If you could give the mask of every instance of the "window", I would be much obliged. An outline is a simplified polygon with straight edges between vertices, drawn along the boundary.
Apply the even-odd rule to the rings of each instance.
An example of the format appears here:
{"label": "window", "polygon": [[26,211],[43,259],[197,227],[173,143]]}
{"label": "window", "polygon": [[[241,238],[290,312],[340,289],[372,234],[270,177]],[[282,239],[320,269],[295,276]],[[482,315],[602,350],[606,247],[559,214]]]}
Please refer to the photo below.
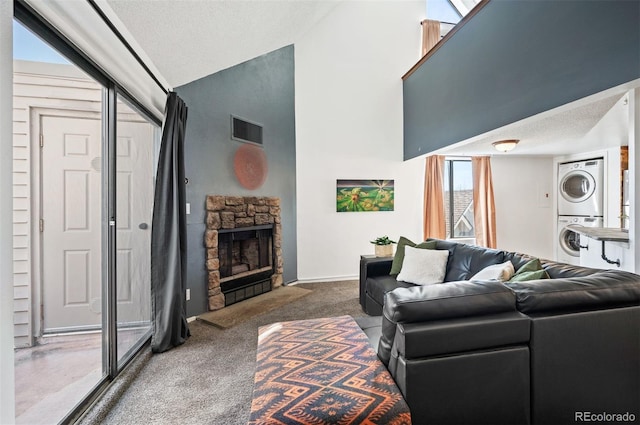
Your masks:
{"label": "window", "polygon": [[467,15],[481,0],[426,0],[427,18],[447,22],[455,25],[461,19]]}
{"label": "window", "polygon": [[461,19],[465,17],[481,0],[426,0],[426,18],[433,20],[440,21],[441,31],[442,38],[459,23]]}
{"label": "window", "polygon": [[444,201],[446,232],[446,238],[451,239],[456,238],[475,239],[474,219],[473,210],[473,187],[472,166],[470,160],[454,159],[447,159],[445,162],[444,179]]}

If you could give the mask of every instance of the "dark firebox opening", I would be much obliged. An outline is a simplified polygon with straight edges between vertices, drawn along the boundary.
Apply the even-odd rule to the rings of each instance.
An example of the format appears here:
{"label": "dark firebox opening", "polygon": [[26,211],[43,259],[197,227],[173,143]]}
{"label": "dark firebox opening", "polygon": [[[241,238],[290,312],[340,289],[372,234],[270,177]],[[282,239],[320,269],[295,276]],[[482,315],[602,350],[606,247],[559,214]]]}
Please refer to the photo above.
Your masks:
{"label": "dark firebox opening", "polygon": [[220,267],[220,289],[225,296],[225,305],[229,305],[271,290],[271,277],[274,272],[273,225],[263,225],[250,227],[230,229],[220,229],[218,237],[218,244]]}

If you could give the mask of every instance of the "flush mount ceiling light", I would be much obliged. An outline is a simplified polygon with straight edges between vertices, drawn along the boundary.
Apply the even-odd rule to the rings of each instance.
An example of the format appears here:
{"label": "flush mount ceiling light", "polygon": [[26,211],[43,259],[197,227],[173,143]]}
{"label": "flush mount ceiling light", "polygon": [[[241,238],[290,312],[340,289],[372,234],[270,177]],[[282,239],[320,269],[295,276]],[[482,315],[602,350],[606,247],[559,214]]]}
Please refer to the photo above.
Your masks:
{"label": "flush mount ceiling light", "polygon": [[503,140],[492,143],[495,149],[501,152],[508,152],[514,149],[519,142],[519,140],[515,139],[511,139],[507,140]]}

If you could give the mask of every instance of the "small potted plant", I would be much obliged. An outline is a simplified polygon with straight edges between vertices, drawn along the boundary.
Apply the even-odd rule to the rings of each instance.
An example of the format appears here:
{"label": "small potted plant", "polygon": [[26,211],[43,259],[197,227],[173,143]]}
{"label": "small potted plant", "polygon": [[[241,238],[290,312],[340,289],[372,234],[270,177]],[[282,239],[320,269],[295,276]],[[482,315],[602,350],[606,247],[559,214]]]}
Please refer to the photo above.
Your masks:
{"label": "small potted plant", "polygon": [[384,235],[386,236],[379,237],[374,240],[370,241],[371,243],[375,245],[375,253],[376,257],[389,257],[393,255],[393,248],[392,244],[394,244],[397,242],[390,240],[388,236]]}

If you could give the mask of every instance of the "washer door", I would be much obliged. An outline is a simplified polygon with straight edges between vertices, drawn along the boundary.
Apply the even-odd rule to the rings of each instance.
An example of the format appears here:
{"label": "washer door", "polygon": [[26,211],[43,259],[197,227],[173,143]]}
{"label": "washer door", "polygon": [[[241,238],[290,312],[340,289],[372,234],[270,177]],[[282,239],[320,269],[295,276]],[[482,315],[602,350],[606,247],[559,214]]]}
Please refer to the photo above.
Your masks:
{"label": "washer door", "polygon": [[560,184],[560,193],[564,199],[570,202],[577,203],[582,202],[592,196],[596,188],[596,182],[592,175],[582,170],[576,170],[567,174],[562,180]]}
{"label": "washer door", "polygon": [[565,253],[574,257],[580,257],[580,235],[565,227],[560,231],[559,238],[559,245]]}

